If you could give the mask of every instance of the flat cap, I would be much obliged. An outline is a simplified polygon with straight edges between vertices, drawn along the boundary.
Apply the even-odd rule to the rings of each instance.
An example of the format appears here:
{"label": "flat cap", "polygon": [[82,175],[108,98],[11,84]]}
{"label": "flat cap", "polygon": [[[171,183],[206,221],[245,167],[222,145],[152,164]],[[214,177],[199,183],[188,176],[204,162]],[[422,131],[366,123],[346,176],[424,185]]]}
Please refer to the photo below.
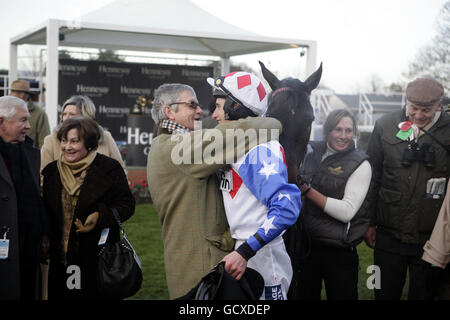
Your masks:
{"label": "flat cap", "polygon": [[416,105],[421,106],[429,106],[433,105],[439,101],[442,97],[444,93],[444,89],[442,84],[435,79],[431,77],[424,77],[422,78],[418,78],[408,84],[406,90],[406,99],[410,102]]}

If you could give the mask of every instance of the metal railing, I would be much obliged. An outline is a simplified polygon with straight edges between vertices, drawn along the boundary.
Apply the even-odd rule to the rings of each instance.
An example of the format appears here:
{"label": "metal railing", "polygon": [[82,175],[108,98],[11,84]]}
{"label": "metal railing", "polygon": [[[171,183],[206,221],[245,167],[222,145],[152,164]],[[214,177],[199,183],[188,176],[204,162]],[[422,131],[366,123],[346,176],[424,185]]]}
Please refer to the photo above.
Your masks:
{"label": "metal railing", "polygon": [[311,95],[310,99],[312,107],[313,107],[315,120],[314,121],[315,124],[322,124],[326,121],[325,120],[328,115],[333,109],[330,104],[328,100],[328,98],[333,94],[329,92],[321,90],[314,90]]}
{"label": "metal railing", "polygon": [[[9,85],[9,76],[7,75],[0,75],[0,76],[3,80],[3,84],[4,85],[0,86],[0,90],[3,90],[5,94],[5,95],[9,93],[10,86]],[[41,78],[38,76],[31,76],[23,75],[19,74],[18,79],[22,79],[35,81],[39,82]],[[32,90],[37,88],[32,88],[29,90],[34,91]]]}
{"label": "metal railing", "polygon": [[1,77],[3,81],[3,85],[1,87],[0,85],[0,90],[2,90],[4,95],[7,95],[9,90],[8,91],[9,87],[8,80],[8,75],[1,75],[0,77]]}
{"label": "metal railing", "polygon": [[362,93],[360,93],[359,98],[358,114],[358,118],[359,120],[361,125],[366,126],[372,126],[373,124],[373,106],[366,94]]}

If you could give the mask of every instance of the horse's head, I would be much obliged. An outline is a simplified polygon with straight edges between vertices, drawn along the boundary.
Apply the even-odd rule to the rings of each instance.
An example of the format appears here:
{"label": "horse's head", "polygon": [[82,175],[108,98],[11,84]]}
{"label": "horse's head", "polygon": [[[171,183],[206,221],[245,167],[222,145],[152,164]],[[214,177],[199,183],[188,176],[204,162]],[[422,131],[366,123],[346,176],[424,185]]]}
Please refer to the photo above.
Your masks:
{"label": "horse's head", "polygon": [[285,151],[287,166],[288,166],[289,182],[293,184],[296,180],[297,170],[305,155],[311,131],[311,125],[314,119],[314,113],[310,101],[310,97],[311,91],[317,87],[320,81],[322,73],[322,64],[314,73],[309,76],[305,82],[290,77],[280,80],[259,61],[263,75],[271,87],[272,91],[269,97],[269,104],[266,116],[278,119],[283,124],[283,130],[280,136],[280,142]]}

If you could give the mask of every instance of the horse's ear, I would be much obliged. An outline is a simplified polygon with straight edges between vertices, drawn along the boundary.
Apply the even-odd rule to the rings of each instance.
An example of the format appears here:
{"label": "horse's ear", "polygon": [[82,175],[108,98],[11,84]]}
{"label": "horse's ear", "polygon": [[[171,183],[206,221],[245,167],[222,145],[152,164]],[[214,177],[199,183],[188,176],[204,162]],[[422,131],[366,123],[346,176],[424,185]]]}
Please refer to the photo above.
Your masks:
{"label": "horse's ear", "polygon": [[279,79],[270,71],[269,71],[261,61],[258,61],[261,67],[262,73],[264,77],[270,86],[273,91],[277,86],[279,82]]}
{"label": "horse's ear", "polygon": [[322,73],[322,62],[319,67],[314,73],[309,76],[305,82],[305,83],[309,90],[309,93],[317,87],[320,81]]}

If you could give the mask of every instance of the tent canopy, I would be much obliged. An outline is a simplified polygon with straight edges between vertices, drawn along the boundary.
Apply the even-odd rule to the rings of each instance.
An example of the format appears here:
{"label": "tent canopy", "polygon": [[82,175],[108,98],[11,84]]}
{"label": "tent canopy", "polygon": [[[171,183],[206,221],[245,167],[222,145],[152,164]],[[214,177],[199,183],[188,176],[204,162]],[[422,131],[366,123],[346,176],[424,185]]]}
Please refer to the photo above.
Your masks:
{"label": "tent canopy", "polygon": [[51,19],[11,39],[10,58],[10,77],[11,81],[17,78],[17,46],[23,44],[47,45],[47,109],[51,126],[55,126],[57,122],[56,115],[58,79],[58,47],[85,47],[118,50],[134,50],[155,52],[191,54],[210,56],[218,56],[222,58],[222,74],[227,73],[229,69],[229,60],[230,56],[292,48],[303,47],[308,48],[306,72],[310,74],[316,69],[316,42],[308,40],[288,39],[267,37],[241,29],[217,17],[210,14],[189,0],[168,1],[164,0],[118,0],[71,21]]}
{"label": "tent canopy", "polygon": [[[210,14],[189,0],[180,1],[154,0],[118,0],[72,21],[59,21],[60,29],[59,45],[70,47],[86,47],[112,49],[121,49],[149,51],[220,56],[226,58],[236,55],[291,48],[315,46],[315,41],[293,39],[273,38],[262,36],[237,27],[217,17]],[[11,44],[27,44],[46,45],[46,23],[11,39]]]}

